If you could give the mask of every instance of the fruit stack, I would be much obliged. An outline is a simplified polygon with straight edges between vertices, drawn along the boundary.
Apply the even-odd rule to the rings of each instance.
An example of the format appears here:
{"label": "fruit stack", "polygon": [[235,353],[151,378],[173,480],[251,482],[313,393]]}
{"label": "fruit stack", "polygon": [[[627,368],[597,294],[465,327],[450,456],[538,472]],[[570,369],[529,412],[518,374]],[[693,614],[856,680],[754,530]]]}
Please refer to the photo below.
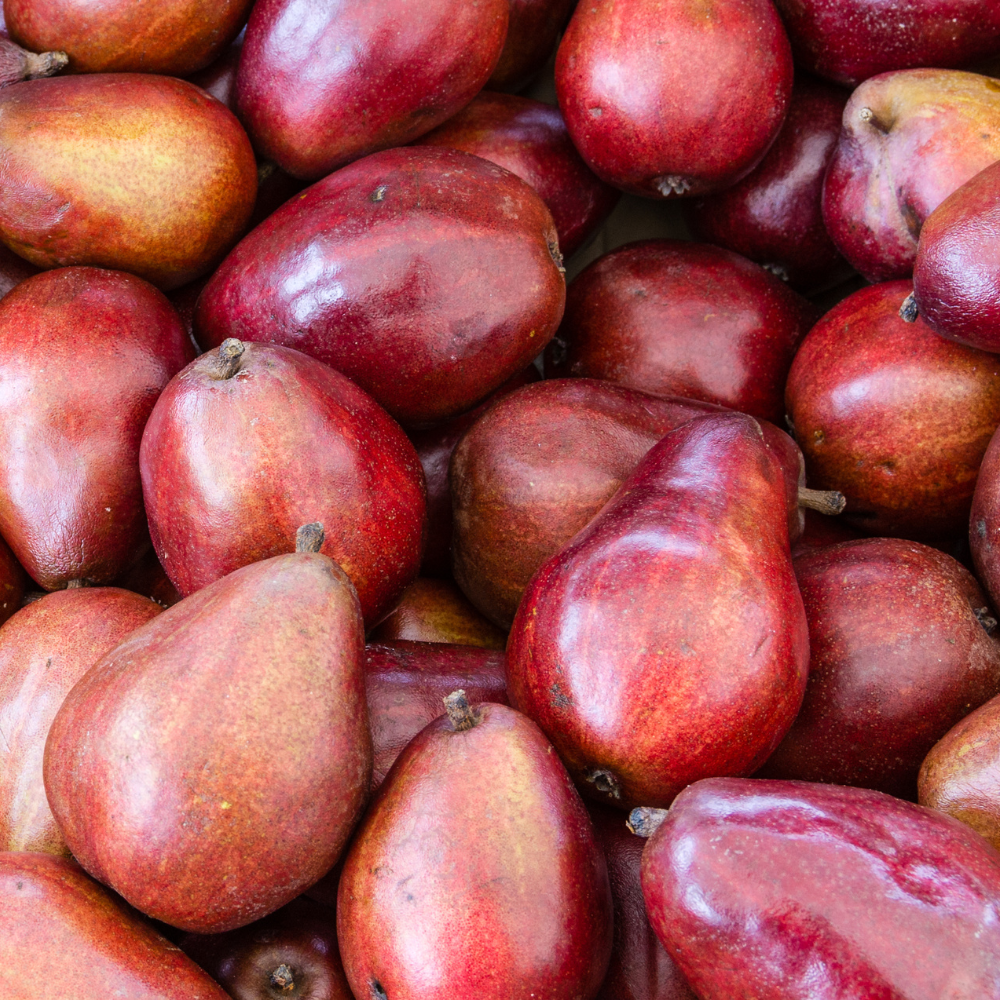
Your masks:
{"label": "fruit stack", "polygon": [[1000,2],[991,0],[349,0],[4,0],[0,63],[0,1000],[1000,1000],[1000,176]]}

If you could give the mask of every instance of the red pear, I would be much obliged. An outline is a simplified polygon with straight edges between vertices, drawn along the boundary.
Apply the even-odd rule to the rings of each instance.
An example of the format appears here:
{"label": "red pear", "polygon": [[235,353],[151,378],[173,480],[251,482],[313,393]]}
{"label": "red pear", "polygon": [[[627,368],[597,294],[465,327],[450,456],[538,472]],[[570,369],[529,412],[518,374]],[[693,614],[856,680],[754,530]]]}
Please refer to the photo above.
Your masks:
{"label": "red pear", "polygon": [[154,547],[173,584],[186,596],[246,564],[291,550],[297,524],[321,521],[327,530],[324,552],[339,563],[356,587],[366,622],[375,625],[393,606],[417,574],[420,562],[425,506],[422,474],[416,452],[399,427],[357,385],[324,364],[289,348],[227,341],[219,351],[199,357],[172,381],[156,404],[143,436],[140,458],[144,495]]}
{"label": "red pear", "polygon": [[0,751],[0,850],[35,851],[59,854],[69,853],[47,803],[42,772],[44,747],[49,728],[66,695],[91,666],[122,642],[132,631],[154,618],[162,609],[151,600],[117,588],[76,588],[46,595],[18,612],[0,631]]}
{"label": "red pear", "polygon": [[590,796],[622,808],[644,803],[666,805],[687,785],[705,776],[750,774],[764,762],[788,730],[802,702],[809,656],[807,624],[791,564],[784,472],[778,455],[768,446],[759,423],[745,414],[725,413],[700,417],[663,436],[597,517],[533,576],[517,612],[507,646],[508,689],[512,704],[539,722],[582,789]]}
{"label": "red pear", "polygon": [[994,433],[985,452],[976,482],[970,515],[969,530],[969,543],[976,571],[995,606],[1000,607],[1000,507],[1000,436]]}
{"label": "red pear", "polygon": [[[701,781],[682,792],[647,842],[642,861],[642,887],[651,924],[701,1000],[877,1000],[996,1000],[1000,995],[1000,926],[994,916],[1000,904],[1000,855],[967,827],[942,814],[869,790],[795,782],[721,779]],[[646,817],[633,815],[633,827]]]}
{"label": "red pear", "polygon": [[612,907],[605,860],[595,838],[587,812],[553,749],[531,720],[505,706],[487,703],[473,710],[460,690],[448,698],[449,714],[428,725],[403,751],[363,821],[346,858],[338,896],[338,935],[345,970],[355,997],[427,1000],[447,995],[493,1000],[538,996],[559,1000],[592,1000],[608,965],[612,931]]}
{"label": "red pear", "polygon": [[237,78],[237,105],[258,150],[294,176],[313,181],[366,154],[407,144],[454,115],[485,85],[502,52],[509,16],[509,0],[423,0],[418,15],[406,0],[353,0],[333,5],[323,0],[257,0],[249,21]]}
{"label": "red pear", "polygon": [[459,113],[421,139],[420,145],[434,145],[461,150],[491,161],[519,176],[536,190],[551,212],[557,229],[560,250],[567,259],[576,252],[602,224],[619,200],[620,193],[597,178],[584,162],[570,140],[563,118],[558,108],[524,97],[508,94],[483,92]]}
{"label": "red pear", "polygon": [[869,281],[878,282],[911,276],[922,224],[948,196],[1000,156],[1000,81],[979,74],[935,69],[918,69],[880,74],[856,88],[844,110],[842,133],[825,178],[822,213],[830,235],[845,258]]}
{"label": "red pear", "polygon": [[572,140],[598,177],[632,193],[654,197],[703,194],[734,185],[758,164],[779,132],[787,110],[793,75],[791,48],[771,0],[713,0],[709,4],[687,0],[617,0],[613,3],[579,3],[558,50],[555,72],[558,97]]}
{"label": "red pear", "polygon": [[234,1000],[354,1000],[345,978],[337,944],[335,911],[303,897],[299,897],[280,910],[244,928],[216,935],[186,935],[179,943],[183,951],[222,985]]}
{"label": "red pear", "polygon": [[218,347],[228,337],[276,343],[302,350],[337,369],[370,393],[392,415],[406,424],[426,425],[469,410],[532,361],[548,342],[562,317],[565,289],[557,238],[549,210],[530,186],[507,171],[470,154],[441,148],[413,147],[378,153],[332,174],[274,213],[233,250],[207,285],[197,305],[195,333],[200,343]]}
{"label": "red pear", "polygon": [[565,26],[577,0],[509,0],[510,9],[507,35],[500,57],[486,85],[491,90],[522,90],[544,66],[555,49],[558,38]]}
{"label": "red pear", "polygon": [[37,1000],[41,990],[46,997],[78,1000],[115,997],[140,1000],[226,1000],[227,994],[184,954],[83,873],[73,861],[45,854],[13,852],[0,854],[0,994],[7,1000]]}
{"label": "red pear", "polygon": [[792,549],[793,559],[814,550],[847,541],[854,541],[864,537],[861,533],[847,525],[842,519],[825,516],[813,510],[805,510],[805,526],[801,537],[793,543]]}
{"label": "red pear", "polygon": [[718,247],[674,240],[650,240],[626,245],[594,261],[570,285],[563,322],[546,358],[546,374],[604,379],[657,395],[681,396],[724,405],[779,424],[784,419],[784,384],[798,343],[816,319],[815,307],[785,286],[780,279],[742,257]]}
{"label": "red pear", "polygon": [[840,135],[842,115],[848,96],[841,89],[809,81],[795,82],[787,117],[777,138],[760,164],[737,185],[702,199],[685,202],[685,218],[695,239],[723,247],[751,259],[790,283],[793,288],[806,291],[834,285],[851,272],[827,232],[822,215],[822,191],[824,176]]}
{"label": "red pear", "polygon": [[213,934],[242,926],[278,909],[320,878],[336,862],[365,803],[371,774],[371,748],[363,683],[363,635],[360,608],[350,580],[332,560],[315,552],[323,540],[317,524],[299,529],[300,551],[245,566],[160,614],[96,664],[70,692],[52,723],[45,751],[44,776],[49,803],[71,851],[83,867],[147,915],[184,930]]}
{"label": "red pear", "polygon": [[86,264],[132,272],[165,289],[176,288],[211,270],[241,235],[252,210],[256,191],[256,164],[247,136],[230,111],[189,82],[162,76],[108,73],[37,80],[0,90],[0,239],[34,265],[44,268]]}
{"label": "red pear", "polygon": [[792,365],[786,389],[787,410],[806,460],[809,482],[819,489],[838,489],[848,498],[845,520],[869,533],[927,540],[950,538],[965,532],[980,463],[1000,418],[1000,358],[938,337],[920,319],[909,325],[897,315],[912,286],[903,280],[862,289],[835,306],[806,336]]}
{"label": "red pear", "polygon": [[802,708],[787,735],[760,772],[762,776],[860,786],[915,800],[917,772],[929,749],[962,717],[1000,692],[1000,643],[990,636],[997,628],[986,597],[972,575],[952,557],[926,546],[899,539],[869,539],[827,547],[796,559],[795,570],[809,625],[810,652],[809,679]]}
{"label": "red pear", "polygon": [[148,547],[139,473],[139,442],[147,419],[160,392],[193,355],[192,346],[165,296],[132,274],[76,266],[40,274],[21,283],[0,301],[0,370],[7,388],[0,400],[0,531],[31,576],[46,589],[57,589],[76,579],[109,584]]}

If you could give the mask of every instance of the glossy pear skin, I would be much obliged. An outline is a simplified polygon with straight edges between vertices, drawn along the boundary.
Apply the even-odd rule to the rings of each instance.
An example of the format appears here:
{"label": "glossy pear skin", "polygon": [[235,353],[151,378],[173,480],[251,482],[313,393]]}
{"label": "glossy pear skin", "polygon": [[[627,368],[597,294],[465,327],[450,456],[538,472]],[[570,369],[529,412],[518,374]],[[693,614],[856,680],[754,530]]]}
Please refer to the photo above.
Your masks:
{"label": "glossy pear skin", "polygon": [[524,97],[511,94],[483,92],[451,119],[421,138],[420,144],[443,146],[464,151],[491,161],[519,176],[537,191],[550,210],[557,229],[560,250],[566,258],[572,256],[602,224],[619,200],[620,193],[597,178],[584,162],[570,140],[563,118],[558,108]]}
{"label": "glossy pear skin", "polygon": [[237,78],[237,105],[258,150],[294,176],[313,181],[360,157],[384,149],[405,145],[452,116],[475,96],[492,73],[503,47],[509,16],[508,0],[483,0],[472,4],[459,0],[424,0],[418,18],[406,0],[376,0],[366,3],[328,3],[323,0],[258,0],[251,13]]}
{"label": "glossy pear skin", "polygon": [[868,533],[928,540],[954,537],[965,531],[980,464],[1000,417],[1000,361],[994,355],[938,338],[920,319],[909,325],[898,316],[899,308],[912,289],[910,282],[897,281],[861,289],[833,308],[806,336],[793,363],[786,388],[787,411],[806,460],[810,487],[843,491],[849,503],[842,519]]}
{"label": "glossy pear skin", "polygon": [[374,756],[372,790],[380,786],[400,753],[417,733],[442,714],[443,699],[454,690],[464,690],[470,703],[476,705],[483,701],[507,705],[505,662],[502,652],[481,648],[449,644],[397,640],[392,642],[373,642],[366,647],[366,688]]}
{"label": "glossy pear skin", "polygon": [[976,611],[992,630],[987,598],[970,572],[950,556],[921,544],[898,539],[870,539],[831,546],[796,559],[795,570],[809,625],[810,643],[809,679],[802,708],[787,735],[761,771],[761,776],[860,786],[915,800],[917,773],[929,749],[958,721],[1000,691],[1000,644],[986,630]]}
{"label": "glossy pear skin", "polygon": [[949,67],[967,65],[984,56],[992,55],[1000,43],[1000,9],[990,0],[934,0],[930,2],[907,0],[774,0],[787,28],[797,65],[830,80],[852,87],[871,77],[884,72],[922,66]]}
{"label": "glossy pear skin", "polygon": [[377,153],[334,173],[282,207],[243,240],[223,262],[201,295],[194,320],[198,342],[213,348],[229,337],[282,344],[308,353],[353,379],[403,424],[426,425],[470,409],[532,361],[550,339],[563,315],[565,287],[555,229],[548,209],[529,185],[496,165],[455,150],[417,146]]}
{"label": "glossy pear skin", "polygon": [[557,96],[573,141],[597,176],[626,191],[650,197],[703,194],[735,184],[759,163],[779,131],[788,106],[793,76],[791,49],[779,18],[770,0],[717,0],[710,4],[676,0],[618,0],[614,4],[579,3],[557,52],[555,72]]}
{"label": "glossy pear skin", "polygon": [[0,971],[0,991],[6,1000],[36,1000],[41,982],[47,996],[68,998],[117,997],[127,1000],[227,1000],[227,994],[189,959],[84,873],[72,860],[36,853],[0,853],[0,954],[5,958]]}
{"label": "glossy pear skin", "polygon": [[823,197],[823,213],[827,230],[844,257],[871,283],[906,278],[912,274],[921,228],[928,216],[953,192],[1000,156],[1000,81],[973,73],[934,69],[917,69],[881,74],[864,82],[851,96],[844,111],[842,133],[826,175]]}
{"label": "glossy pear skin", "polygon": [[70,58],[70,70],[80,73],[113,72],[138,72],[183,76],[207,66],[239,32],[253,0],[223,0],[208,6],[195,0],[18,0],[5,0],[4,13],[12,38],[32,51],[65,51]]}
{"label": "glossy pear skin", "polygon": [[507,645],[508,691],[513,705],[534,719],[553,742],[577,783],[590,797],[625,809],[641,804],[667,806],[681,789],[702,777],[753,773],[777,746],[799,710],[805,689],[809,652],[806,619],[791,564],[783,471],[756,420],[744,414],[725,413],[697,418],[668,434],[647,453],[615,496],[573,541],[535,573],[518,609]]}
{"label": "glossy pear skin", "polygon": [[371,768],[371,749],[363,684],[363,633],[357,596],[342,569],[322,554],[293,553],[243,567],[162,613],[100,661],[75,686],[56,716],[46,745],[44,775],[49,803],[72,853],[86,869],[144,913],[183,930],[212,934],[243,926],[284,905],[324,874],[337,860],[367,797]]}
{"label": "glossy pear skin", "polygon": [[0,301],[0,369],[7,387],[0,404],[0,531],[31,576],[46,589],[57,589],[78,578],[109,584],[137,558],[148,544],[138,464],[140,437],[155,400],[167,383],[194,355],[175,311],[159,291],[133,275],[87,267],[75,267],[39,274],[20,284]]}
{"label": "glossy pear skin", "polygon": [[651,923],[701,1000],[815,1000],[819,996],[849,1000],[942,1000],[994,1000],[1000,996],[1000,930],[993,916],[1000,901],[1000,856],[977,835],[949,817],[874,791],[808,783],[718,778],[697,783],[678,796],[666,820],[649,839],[642,860],[642,887]]}
{"label": "glossy pear skin", "polygon": [[455,730],[446,715],[430,724],[402,752],[361,826],[346,859],[338,896],[338,933],[345,970],[355,996],[385,996],[399,1000],[421,1000],[455,992],[488,1000],[526,1000],[533,995],[563,1000],[594,997],[604,976],[611,947],[612,905],[604,856],[596,842],[587,812],[551,745],[532,722],[506,706],[486,704],[477,708],[479,723],[465,731]]}
{"label": "glossy pear skin", "polygon": [[779,278],[736,254],[718,247],[677,240],[649,240],[625,245],[594,261],[573,282],[568,291],[565,316],[545,361],[549,376],[579,376],[611,381],[658,396],[680,396],[718,404],[776,423],[784,421],[784,383],[798,344],[816,318],[815,307],[787,288]]}
{"label": "glossy pear skin", "polygon": [[957,189],[928,218],[921,231],[914,271],[914,296],[921,318],[938,334],[951,340],[995,353],[1000,353],[1000,208],[1000,164],[994,163]]}
{"label": "glossy pear skin", "polygon": [[4,738],[0,750],[0,850],[69,854],[48,805],[43,782],[43,755],[49,728],[66,695],[87,670],[137,628],[161,613],[161,607],[147,598],[116,588],[80,588],[51,593],[20,610],[0,631],[0,730]]}
{"label": "glossy pear skin", "polygon": [[130,271],[165,289],[178,287],[210,270],[239,238],[252,210],[256,191],[256,164],[247,136],[232,113],[188,82],[167,77],[132,74],[97,74],[36,80],[0,91],[0,240],[39,268],[87,265]]}
{"label": "glossy pear skin", "polygon": [[292,550],[298,525],[322,522],[327,536],[322,550],[344,569],[357,590],[366,622],[374,624],[391,609],[419,569],[425,506],[422,472],[414,449],[399,427],[370,397],[340,373],[298,351],[271,345],[247,344],[235,377],[217,379],[217,352],[202,355],[173,380],[158,401],[144,432],[140,460],[152,544],[172,582],[185,597],[243,565]]}
{"label": "glossy pear skin", "polygon": [[729,249],[769,269],[800,291],[826,287],[851,273],[827,232],[822,218],[822,192],[824,176],[840,135],[842,115],[848,95],[840,89],[810,81],[796,81],[786,119],[776,139],[759,165],[735,186],[701,199],[685,202],[685,218],[695,239]]}
{"label": "glossy pear skin", "polygon": [[[335,911],[300,896],[280,910],[244,928],[217,935],[186,935],[179,943],[183,951],[222,985],[234,1000],[273,1000],[284,997],[294,1000],[354,1000],[345,978],[337,944]],[[284,988],[275,985],[272,978],[283,964],[291,975],[292,984]]]}

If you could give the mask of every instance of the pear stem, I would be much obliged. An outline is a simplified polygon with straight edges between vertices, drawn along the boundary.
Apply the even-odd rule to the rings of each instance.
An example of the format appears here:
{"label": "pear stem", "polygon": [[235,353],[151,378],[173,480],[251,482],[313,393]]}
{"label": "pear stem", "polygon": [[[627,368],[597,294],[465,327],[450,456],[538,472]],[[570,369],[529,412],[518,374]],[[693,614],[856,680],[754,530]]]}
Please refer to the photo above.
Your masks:
{"label": "pear stem", "polygon": [[89,587],[89,582],[85,579],[72,579],[67,582],[66,589],[77,589]]}
{"label": "pear stem", "polygon": [[668,815],[668,810],[648,807],[639,807],[632,810],[627,821],[627,828],[635,835],[646,838],[650,837],[662,824]]}
{"label": "pear stem", "polygon": [[216,367],[211,377],[216,380],[227,380],[232,378],[240,371],[241,361],[246,346],[236,338],[227,338],[220,346],[217,357]]}
{"label": "pear stem", "polygon": [[38,54],[31,52],[25,52],[25,79],[33,79],[49,77],[54,75],[66,67],[70,61],[68,55],[62,51],[51,51]]}
{"label": "pear stem", "polygon": [[910,323],[915,322],[919,315],[919,310],[916,302],[914,293],[910,293],[904,301],[899,311],[899,315],[905,322]]}
{"label": "pear stem", "polygon": [[800,487],[798,491],[798,501],[799,505],[829,516],[837,515],[843,512],[846,506],[846,497],[838,491],[822,491]]}
{"label": "pear stem", "polygon": [[616,800],[620,800],[622,792],[621,782],[614,773],[606,769],[596,769],[585,775],[585,780],[593,785],[599,792],[610,796]]}
{"label": "pear stem", "polygon": [[883,134],[888,134],[890,130],[890,126],[880,119],[870,107],[862,107],[859,111],[859,117],[862,122],[869,124]]}
{"label": "pear stem", "polygon": [[271,974],[270,979],[271,986],[286,993],[290,992],[295,988],[294,975],[289,966],[283,963],[276,968]]}
{"label": "pear stem", "polygon": [[471,708],[464,690],[459,689],[451,693],[443,699],[446,710],[454,731],[459,732],[467,731],[475,727],[480,721],[479,715]]}
{"label": "pear stem", "polygon": [[319,553],[325,540],[325,532],[322,523],[314,522],[299,527],[296,533],[296,541],[295,552],[300,553]]}

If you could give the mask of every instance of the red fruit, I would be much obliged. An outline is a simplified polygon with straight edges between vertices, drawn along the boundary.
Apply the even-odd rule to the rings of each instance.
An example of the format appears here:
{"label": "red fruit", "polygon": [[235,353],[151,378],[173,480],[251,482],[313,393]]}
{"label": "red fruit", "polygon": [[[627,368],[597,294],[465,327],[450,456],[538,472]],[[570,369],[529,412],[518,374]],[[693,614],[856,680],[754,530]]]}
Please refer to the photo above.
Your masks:
{"label": "red fruit", "polygon": [[847,525],[842,519],[826,516],[811,510],[806,510],[804,531],[801,537],[793,543],[792,549],[793,559],[812,551],[842,542],[857,540],[865,536]]}
{"label": "red fruit", "polygon": [[0,992],[5,1000],[37,1000],[41,988],[48,997],[77,998],[118,997],[164,1000],[226,1000],[227,994],[176,948],[80,870],[73,861],[44,854],[15,852],[0,854],[0,954],[5,959],[0,966]]}
{"label": "red fruit", "polygon": [[76,579],[109,584],[148,547],[138,463],[140,435],[157,397],[170,379],[194,356],[191,344],[167,298],[142,279],[119,272],[80,267],[41,273],[21,283],[0,302],[0,368],[6,388],[0,401],[0,531],[30,575],[46,589],[57,589]]}
{"label": "red fruit", "polygon": [[257,0],[249,22],[237,79],[237,100],[241,119],[246,123],[256,149],[294,176],[313,181],[362,156],[408,143],[452,116],[472,99],[490,77],[503,47],[509,17],[508,0],[423,0],[418,16],[406,0],[350,0],[333,6],[323,0]]}
{"label": "red fruit", "polygon": [[507,646],[508,689],[512,703],[539,723],[586,794],[622,808],[644,803],[667,805],[685,785],[706,776],[753,773],[777,746],[799,710],[805,688],[809,652],[806,621],[791,565],[785,482],[780,460],[766,442],[759,424],[746,414],[724,413],[697,418],[666,435],[642,460],[616,495],[571,543],[536,572],[517,611]]}
{"label": "red fruit", "polygon": [[278,210],[239,244],[215,273],[198,302],[195,331],[200,343],[215,347],[228,337],[290,345],[325,362],[358,383],[402,423],[427,424],[469,410],[533,360],[549,340],[563,315],[565,288],[554,225],[542,200],[525,182],[493,164],[458,151],[423,147],[390,150],[367,158],[333,174]]}
{"label": "red fruit", "polygon": [[399,427],[357,385],[324,364],[288,348],[235,342],[198,359],[169,384],[155,407],[143,435],[140,462],[151,535],[156,552],[175,586],[184,597],[244,565],[292,550],[297,525],[319,521],[327,532],[323,550],[345,570],[358,592],[366,622],[373,625],[390,610],[419,570],[425,510],[423,477],[415,451]]}
{"label": "red fruit", "polygon": [[793,90],[787,117],[777,138],[760,164],[737,185],[702,199],[684,203],[685,218],[695,240],[715,244],[747,257],[789,282],[792,287],[806,291],[835,284],[852,272],[827,233],[822,216],[822,190],[824,176],[840,135],[842,115],[848,95],[837,88],[800,80]]}
{"label": "red fruit", "polygon": [[613,3],[579,3],[560,45],[556,62],[556,90],[572,140],[598,177],[632,193],[655,197],[703,194],[734,185],[758,164],[777,135],[786,114],[793,78],[791,49],[771,0],[714,0],[709,4],[687,0],[619,0]]}
{"label": "red fruit", "polygon": [[839,489],[849,501],[843,519],[869,533],[932,540],[953,537],[965,531],[979,467],[992,434],[1000,422],[1000,358],[941,339],[919,320],[909,325],[897,315],[912,286],[902,280],[862,289],[833,308],[806,336],[793,363],[786,388],[787,410],[806,460],[810,484],[820,489]]}
{"label": "red fruit", "polygon": [[510,0],[510,14],[507,35],[499,60],[486,85],[489,89],[517,91],[523,89],[546,64],[572,11],[576,0]]}
{"label": "red fruit", "polygon": [[26,583],[26,574],[5,542],[0,537],[0,625],[7,621],[20,607],[24,596]]}
{"label": "red fruit", "polygon": [[488,703],[473,711],[463,697],[446,715],[426,727],[401,754],[358,831],[344,865],[338,897],[338,935],[347,978],[356,997],[426,1000],[452,994],[489,1000],[536,996],[560,1000],[589,1000],[596,994],[607,966],[611,943],[612,906],[605,863],[585,809],[552,747],[531,721],[508,707]]}
{"label": "red fruit", "polygon": [[976,571],[995,605],[1000,606],[1000,547],[997,540],[1000,535],[1000,437],[994,433],[985,452],[977,480],[971,508],[969,528],[969,543]]}
{"label": "red fruit", "polygon": [[585,269],[570,285],[562,326],[546,357],[546,374],[581,376],[612,381],[659,396],[680,396],[723,405],[779,424],[784,420],[784,384],[798,343],[816,319],[814,307],[761,268],[724,249],[685,241],[650,240],[626,245],[602,257]]}
{"label": "red fruit", "polygon": [[598,179],[586,165],[571,142],[559,108],[516,95],[483,92],[459,113],[421,139],[419,144],[442,146],[474,154],[495,163],[520,177],[536,190],[550,210],[557,229],[560,250],[567,259],[578,250],[601,225],[619,200],[620,193]]}

